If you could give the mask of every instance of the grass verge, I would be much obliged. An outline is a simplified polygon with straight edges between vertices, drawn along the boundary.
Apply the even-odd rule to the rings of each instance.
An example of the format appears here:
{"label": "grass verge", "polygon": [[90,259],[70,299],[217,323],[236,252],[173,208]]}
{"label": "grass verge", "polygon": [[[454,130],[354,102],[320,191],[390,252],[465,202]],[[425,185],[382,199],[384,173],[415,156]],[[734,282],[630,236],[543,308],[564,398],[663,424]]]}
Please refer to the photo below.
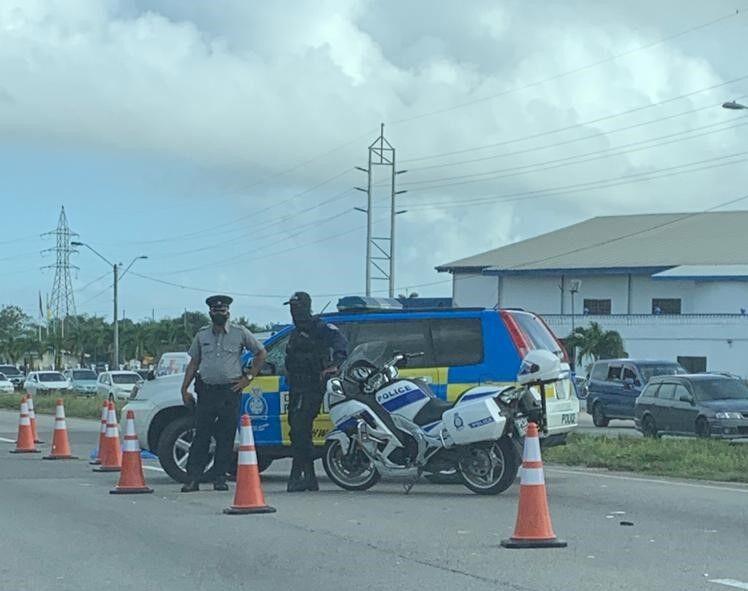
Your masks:
{"label": "grass verge", "polygon": [[[103,399],[99,397],[90,397],[71,394],[65,394],[59,395],[50,394],[34,396],[34,409],[36,414],[55,414],[56,400],[61,397],[64,401],[66,417],[73,417],[93,419],[100,419]],[[19,393],[11,395],[0,395],[0,409],[19,411],[22,395]],[[115,401],[115,406],[119,412],[127,401]]]}
{"label": "grass verge", "polygon": [[544,451],[544,460],[559,464],[605,468],[614,471],[627,471],[683,478],[748,483],[748,445],[732,445],[726,441],[701,439],[671,438],[659,439],[595,436],[571,434],[566,445],[550,448]]}

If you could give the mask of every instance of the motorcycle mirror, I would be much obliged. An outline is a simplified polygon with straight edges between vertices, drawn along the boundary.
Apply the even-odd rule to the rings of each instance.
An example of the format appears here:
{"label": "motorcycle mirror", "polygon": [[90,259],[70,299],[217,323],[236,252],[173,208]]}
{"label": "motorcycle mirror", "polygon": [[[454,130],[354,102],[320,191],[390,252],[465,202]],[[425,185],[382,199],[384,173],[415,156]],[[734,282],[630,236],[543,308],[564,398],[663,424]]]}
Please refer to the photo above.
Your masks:
{"label": "motorcycle mirror", "polygon": [[394,362],[395,367],[400,368],[406,367],[408,363],[407,357],[406,356],[401,354],[397,354],[395,358],[395,364]]}

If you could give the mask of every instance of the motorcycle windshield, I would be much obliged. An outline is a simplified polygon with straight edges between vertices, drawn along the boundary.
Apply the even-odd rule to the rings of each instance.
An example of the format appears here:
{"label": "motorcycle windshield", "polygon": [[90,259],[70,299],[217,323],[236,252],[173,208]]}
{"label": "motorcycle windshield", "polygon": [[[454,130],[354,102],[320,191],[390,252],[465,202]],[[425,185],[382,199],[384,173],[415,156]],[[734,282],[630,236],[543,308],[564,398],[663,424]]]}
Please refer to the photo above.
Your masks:
{"label": "motorcycle windshield", "polygon": [[383,341],[370,341],[372,342],[363,343],[355,347],[348,356],[346,360],[341,367],[341,375],[345,376],[350,368],[354,366],[356,362],[365,361],[379,369],[382,367],[391,359],[392,355],[387,342]]}

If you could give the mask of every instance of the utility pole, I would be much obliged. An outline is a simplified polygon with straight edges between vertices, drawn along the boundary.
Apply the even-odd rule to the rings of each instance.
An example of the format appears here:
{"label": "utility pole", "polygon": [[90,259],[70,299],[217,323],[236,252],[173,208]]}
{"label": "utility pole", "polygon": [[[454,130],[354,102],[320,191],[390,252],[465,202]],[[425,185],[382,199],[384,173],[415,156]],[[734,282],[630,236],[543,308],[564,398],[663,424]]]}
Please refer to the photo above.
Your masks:
{"label": "utility pole", "polygon": [[[389,297],[394,297],[395,285],[395,217],[407,210],[396,210],[396,196],[408,192],[404,190],[396,191],[395,177],[408,171],[403,170],[398,171],[396,167],[395,148],[384,138],[384,122],[380,128],[380,135],[368,148],[368,164],[366,168],[356,167],[360,171],[367,173],[367,188],[359,187],[354,188],[367,194],[367,209],[356,207],[357,211],[365,212],[367,216],[365,278],[366,297],[372,294],[372,280],[384,280],[388,282],[388,289]],[[375,197],[373,193],[374,185],[373,166],[382,166],[388,168],[390,176],[389,189],[389,236],[374,236],[372,232]]]}
{"label": "utility pole", "polygon": [[112,265],[113,269],[113,327],[114,335],[113,350],[114,370],[119,370],[119,334],[118,299],[119,265],[116,263]]}

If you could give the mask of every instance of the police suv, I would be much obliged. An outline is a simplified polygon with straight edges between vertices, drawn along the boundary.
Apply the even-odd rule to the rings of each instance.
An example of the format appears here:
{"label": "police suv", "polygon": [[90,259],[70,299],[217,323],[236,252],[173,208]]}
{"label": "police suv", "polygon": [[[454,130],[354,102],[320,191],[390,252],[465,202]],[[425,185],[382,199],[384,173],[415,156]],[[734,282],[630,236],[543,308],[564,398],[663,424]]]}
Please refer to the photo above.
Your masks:
{"label": "police suv", "polygon": [[[513,385],[522,359],[530,350],[543,349],[558,354],[567,370],[568,359],[562,346],[541,318],[532,313],[518,309],[446,308],[405,310],[397,300],[346,296],[338,302],[338,312],[321,315],[324,320],[335,325],[347,338],[350,350],[363,342],[387,341],[393,350],[404,353],[422,353],[401,370],[401,377],[425,379],[437,397],[454,402],[461,393],[478,384]],[[140,446],[157,454],[164,470],[175,480],[186,482],[186,465],[193,432],[193,420],[188,409],[182,405],[180,393],[182,374],[160,376],[141,385],[125,409],[135,411]],[[242,398],[242,411],[251,415],[260,469],[265,470],[274,459],[290,456],[289,426],[287,420],[288,386],[284,364],[285,351],[293,327],[289,326],[278,331],[265,341],[268,357],[260,375],[247,387]],[[544,446],[564,443],[568,433],[576,428],[579,403],[569,376],[546,389],[548,433],[543,440]],[[314,423],[314,441],[322,455],[326,435],[333,428],[325,408]]]}

